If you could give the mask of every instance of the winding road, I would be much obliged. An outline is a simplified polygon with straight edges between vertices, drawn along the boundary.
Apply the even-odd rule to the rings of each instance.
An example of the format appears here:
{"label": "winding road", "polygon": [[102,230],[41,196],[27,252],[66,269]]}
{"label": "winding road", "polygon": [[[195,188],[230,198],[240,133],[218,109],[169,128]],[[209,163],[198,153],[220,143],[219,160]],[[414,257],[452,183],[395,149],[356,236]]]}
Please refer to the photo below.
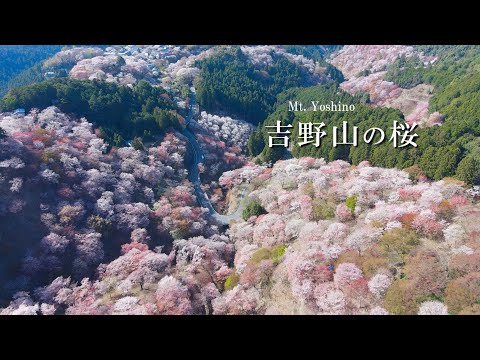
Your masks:
{"label": "winding road", "polygon": [[193,120],[194,110],[196,107],[196,98],[195,89],[191,87],[191,95],[188,115],[186,119],[186,126],[182,133],[188,140],[189,146],[193,153],[193,162],[189,172],[188,178],[193,184],[196,197],[200,206],[208,209],[211,216],[221,225],[229,225],[230,221],[239,219],[245,206],[243,199],[245,196],[245,189],[241,189],[239,196],[239,203],[240,203],[235,212],[231,214],[225,215],[219,214],[212,205],[206,193],[201,188],[200,174],[198,168],[198,164],[204,162],[204,154],[196,138],[193,133],[189,128]]}

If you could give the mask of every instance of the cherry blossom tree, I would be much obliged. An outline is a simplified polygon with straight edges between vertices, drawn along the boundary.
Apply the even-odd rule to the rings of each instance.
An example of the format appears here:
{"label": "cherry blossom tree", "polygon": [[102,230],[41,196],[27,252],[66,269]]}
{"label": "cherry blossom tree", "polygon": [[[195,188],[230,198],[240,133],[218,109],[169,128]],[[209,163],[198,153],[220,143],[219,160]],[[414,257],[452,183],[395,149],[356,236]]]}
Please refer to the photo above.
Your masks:
{"label": "cherry blossom tree", "polygon": [[450,246],[455,247],[459,245],[461,245],[462,240],[464,240],[466,235],[464,229],[461,225],[457,224],[452,224],[443,230],[444,239]]}
{"label": "cherry blossom tree", "polygon": [[146,204],[142,203],[128,203],[130,204],[115,205],[115,211],[116,213],[114,217],[117,228],[121,230],[134,230],[138,228],[144,228],[148,226],[150,221],[149,220],[150,208]]}
{"label": "cherry blossom tree", "polygon": [[420,307],[418,314],[421,315],[448,315],[448,311],[447,306],[442,303],[438,301],[428,301],[421,304]]}
{"label": "cherry blossom tree", "polygon": [[20,192],[21,189],[23,184],[23,179],[19,177],[16,177],[10,181],[11,186],[10,187],[10,191],[16,193]]}
{"label": "cherry blossom tree", "polygon": [[180,281],[171,276],[166,276],[159,281],[156,293],[157,308],[159,313],[165,315],[187,315],[192,313],[193,311],[188,291],[186,287],[180,283]]}
{"label": "cherry blossom tree", "polygon": [[241,285],[238,285],[232,289],[226,292],[212,301],[214,315],[245,315],[254,314],[257,306],[260,300],[260,292],[254,288],[243,289]]}
{"label": "cherry blossom tree", "polygon": [[131,241],[134,242],[144,243],[145,244],[149,242],[150,238],[146,229],[140,228],[133,230],[131,234]]}
{"label": "cherry blossom tree", "polygon": [[315,302],[314,293],[316,286],[325,282],[332,280],[333,276],[333,267],[329,265],[323,253],[317,250],[312,249],[304,252],[287,251],[285,258],[285,263],[287,267],[288,274],[288,278],[291,284],[293,294],[302,302],[309,307],[315,307]]}
{"label": "cherry blossom tree", "polygon": [[351,209],[347,207],[344,203],[342,203],[338,205],[336,209],[336,215],[339,220],[343,222],[349,221],[353,219],[353,215]]}
{"label": "cherry blossom tree", "polygon": [[88,275],[89,271],[99,264],[103,260],[104,254],[103,245],[101,241],[101,234],[94,232],[90,232],[92,233],[80,234],[75,235],[76,257],[73,264],[74,270],[78,277],[82,277]]}
{"label": "cherry blossom tree", "polygon": [[39,299],[42,303],[56,303],[56,298],[60,291],[64,291],[71,288],[72,282],[70,278],[58,277],[52,281],[49,285],[35,289],[34,293],[35,297]]}
{"label": "cherry blossom tree", "polygon": [[14,300],[10,303],[8,307],[5,308],[0,311],[0,315],[37,315],[40,309],[40,307],[38,303],[33,302],[28,293],[23,292],[19,292],[13,296]]}
{"label": "cherry blossom tree", "polygon": [[363,277],[362,271],[354,264],[350,263],[341,263],[337,268],[334,275],[334,283],[338,286],[342,286],[349,285],[353,282]]}
{"label": "cherry blossom tree", "polygon": [[316,304],[321,314],[334,315],[342,314],[345,310],[346,302],[345,297],[342,291],[335,287],[335,286],[332,282],[328,282],[319,285],[315,290],[315,296]]}
{"label": "cherry blossom tree", "polygon": [[268,214],[260,218],[254,231],[253,236],[254,241],[262,246],[270,246],[284,243],[285,237],[285,233],[284,231],[285,225],[280,215],[272,214]]}
{"label": "cherry blossom tree", "polygon": [[390,285],[391,285],[392,281],[391,277],[386,274],[380,273],[374,276],[369,280],[368,284],[368,288],[372,294],[373,294],[378,297],[383,296],[386,291]]}
{"label": "cherry blossom tree", "polygon": [[388,311],[387,311],[383,308],[379,306],[372,308],[369,314],[372,315],[390,315]]}
{"label": "cherry blossom tree", "polygon": [[59,235],[55,233],[51,233],[43,238],[41,242],[41,246],[43,251],[50,253],[59,254],[63,254],[68,246],[72,241],[63,236]]}
{"label": "cherry blossom tree", "polygon": [[115,305],[114,305],[112,314],[121,315],[147,315],[148,313],[147,309],[139,303],[139,299],[135,297],[131,296],[127,296],[120,299],[116,301]]}

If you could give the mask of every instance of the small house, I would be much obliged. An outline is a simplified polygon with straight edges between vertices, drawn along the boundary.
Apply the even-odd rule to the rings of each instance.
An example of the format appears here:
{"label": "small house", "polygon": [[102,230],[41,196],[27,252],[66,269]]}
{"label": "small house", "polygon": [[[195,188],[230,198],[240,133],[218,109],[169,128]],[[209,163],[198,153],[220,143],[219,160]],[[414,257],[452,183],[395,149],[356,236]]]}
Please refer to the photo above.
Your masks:
{"label": "small house", "polygon": [[16,116],[25,116],[26,111],[25,110],[24,108],[18,108],[14,110],[13,115]]}

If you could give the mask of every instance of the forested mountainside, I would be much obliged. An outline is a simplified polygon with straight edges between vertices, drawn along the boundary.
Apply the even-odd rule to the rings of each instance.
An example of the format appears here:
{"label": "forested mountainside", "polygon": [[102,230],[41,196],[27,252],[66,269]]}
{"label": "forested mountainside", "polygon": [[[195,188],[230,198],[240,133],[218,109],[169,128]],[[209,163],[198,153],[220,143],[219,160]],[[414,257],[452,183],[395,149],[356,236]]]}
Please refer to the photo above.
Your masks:
{"label": "forested mountainside", "polygon": [[15,45],[11,46],[3,45],[0,48],[0,96],[3,96],[11,87],[10,80],[17,75],[30,68],[39,62],[49,58],[61,50],[62,46],[56,45]]}
{"label": "forested mountainside", "polygon": [[220,181],[230,187],[245,181],[250,182],[249,200],[257,204],[257,212],[250,212],[246,220],[232,225],[230,234],[237,250],[234,263],[235,268],[225,284],[232,288],[213,303],[217,313],[320,314],[467,314],[478,313],[478,299],[480,295],[478,286],[479,252],[478,224],[474,219],[479,216],[479,192],[465,189],[460,182],[452,180],[434,182],[410,180],[408,173],[394,169],[372,167],[366,160],[355,167],[341,160],[326,163],[323,159],[305,157],[277,162],[250,180],[243,180],[243,171],[252,172],[251,167],[225,173]]}
{"label": "forested mountainside", "polygon": [[[174,240],[187,239],[193,236],[212,237],[222,242],[226,241],[217,225],[211,222],[207,212],[198,206],[192,184],[188,181],[185,166],[187,140],[181,133],[170,131],[165,133],[158,145],[150,147],[146,152],[129,147],[119,147],[108,151],[108,145],[95,134],[94,127],[87,120],[68,116],[55,107],[49,107],[42,111],[33,111],[19,122],[13,115],[3,115],[0,119],[0,126],[6,130],[6,136],[0,142],[1,195],[0,218],[2,223],[1,232],[2,296],[3,302],[18,291],[29,291],[42,284],[47,284],[59,276],[70,277],[72,281],[79,281],[86,277],[93,278],[99,264],[109,262],[134,248],[151,252],[144,265],[154,272],[162,267],[172,249]],[[219,163],[225,163],[224,157],[217,157]],[[209,158],[214,168],[215,158]]]}
{"label": "forested mountainside", "polygon": [[[35,61],[9,78],[10,89],[0,104],[0,314],[478,314],[480,267],[479,190],[480,174],[478,46],[223,46],[117,45],[70,47]],[[388,131],[393,122],[417,124],[417,147],[393,148],[390,143],[332,147],[330,132],[344,121],[359,127],[360,133],[373,126]],[[299,145],[298,122],[324,122],[329,137],[318,147]],[[353,104],[356,110],[343,112],[288,112],[288,101]],[[269,148],[266,127],[277,123],[293,125],[290,149]]]}
{"label": "forested mountainside", "polygon": [[[480,159],[479,155],[480,113],[477,104],[479,96],[480,76],[478,72],[478,48],[450,47],[441,52],[437,47],[419,47],[429,56],[398,52],[383,60],[368,46],[368,52],[363,53],[359,50],[342,50],[331,60],[351,76],[339,86],[355,97],[340,91],[333,85],[302,89],[291,89],[278,97],[275,111],[265,120],[264,125],[274,125],[278,119],[284,124],[298,125],[298,122],[325,122],[327,134],[332,134],[332,127],[344,121],[359,127],[360,134],[372,127],[388,129],[394,121],[420,122],[422,128],[416,131],[418,147],[397,149],[387,142],[377,145],[361,143],[357,147],[345,146],[332,147],[330,142],[326,141],[318,148],[311,145],[300,147],[295,145],[298,134],[294,129],[293,137],[292,154],[297,157],[310,156],[332,160],[341,159],[357,164],[366,159],[376,166],[404,168],[418,167],[428,178],[439,180],[448,176],[454,176],[470,184],[478,184],[480,180]],[[395,77],[390,80],[423,74],[422,84],[435,85],[425,104],[416,104],[417,108],[407,116],[393,99],[399,99],[406,90],[393,83],[377,78],[377,73],[383,76],[395,73]],[[356,104],[356,110],[352,112],[324,112],[290,113],[288,109],[288,99],[297,99],[306,103],[314,99],[324,103],[331,101],[335,103]],[[249,152],[255,156],[262,152],[264,161],[274,161],[284,156],[284,149],[273,149],[267,147],[268,131],[261,125],[250,139]],[[415,70],[411,66],[421,63],[420,57],[437,61]],[[427,113],[428,121],[422,123],[420,117],[425,116],[422,112]],[[421,112],[417,107],[426,107]],[[370,101],[364,101],[367,94]],[[406,59],[405,54],[412,55]]]}
{"label": "forested mountainside", "polygon": [[292,47],[293,54],[287,52],[290,48],[278,48],[266,46],[250,48],[246,47],[226,50],[199,62],[200,74],[198,85],[198,100],[200,105],[208,111],[233,113],[255,124],[264,119],[272,109],[277,95],[284,90],[295,87],[306,86],[331,81],[332,77],[336,79],[342,75],[331,66],[322,60],[325,53],[317,49],[306,49],[302,52],[297,47]]}
{"label": "forested mountainside", "polygon": [[142,137],[147,141],[153,140],[153,136],[161,134],[167,128],[180,128],[181,117],[176,111],[177,107],[162,88],[152,86],[146,81],[139,82],[137,86],[133,88],[124,87],[111,83],[96,81],[83,81],[67,79],[56,79],[11,90],[4,98],[1,103],[2,111],[12,111],[17,108],[21,107],[29,111],[34,108],[44,109],[54,104],[61,110],[68,113],[73,113],[81,117],[86,117],[98,127],[102,137],[110,144],[114,146],[123,146],[126,139],[132,139],[136,137]]}

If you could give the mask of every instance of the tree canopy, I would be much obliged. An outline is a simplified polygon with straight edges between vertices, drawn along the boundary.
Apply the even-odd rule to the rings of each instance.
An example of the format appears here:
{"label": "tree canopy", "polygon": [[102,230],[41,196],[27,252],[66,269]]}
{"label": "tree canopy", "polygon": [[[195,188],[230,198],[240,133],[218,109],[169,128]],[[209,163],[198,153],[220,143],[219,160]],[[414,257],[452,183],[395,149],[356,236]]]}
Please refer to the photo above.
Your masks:
{"label": "tree canopy", "polygon": [[273,63],[263,68],[258,68],[251,64],[241,50],[237,48],[223,51],[217,55],[201,61],[198,65],[201,69],[200,80],[197,86],[197,98],[200,106],[210,112],[220,112],[224,111],[238,116],[252,123],[256,124],[265,118],[272,109],[278,94],[284,90],[294,87],[305,86],[308,82],[308,76],[305,70],[298,65],[291,62],[281,55],[275,55]]}
{"label": "tree canopy", "polygon": [[29,69],[36,64],[60,51],[62,47],[61,45],[2,45],[0,48],[0,96],[3,96],[11,87],[10,80],[19,74]]}
{"label": "tree canopy", "polygon": [[176,111],[176,107],[162,88],[152,86],[145,81],[141,81],[135,86],[131,88],[101,81],[78,81],[64,78],[47,81],[40,83],[13,89],[4,97],[1,103],[1,111],[11,111],[19,107],[24,108],[28,111],[34,108],[43,108],[53,105],[57,106],[63,111],[85,117],[101,129],[102,136],[112,145],[121,146],[123,139],[132,139],[137,136],[146,140],[168,128],[180,128],[180,116]]}
{"label": "tree canopy", "polygon": [[[387,140],[377,145],[367,144],[359,138],[359,146],[340,145],[333,149],[331,141],[333,126],[340,127],[343,121],[347,121],[350,125],[358,126],[360,135],[369,128],[376,127],[383,129],[387,135],[394,121],[403,122],[403,115],[399,110],[379,107],[373,108],[366,104],[359,103],[359,99],[351,96],[341,90],[335,85],[324,85],[301,89],[290,89],[279,96],[275,109],[250,137],[248,147],[251,155],[256,156],[261,153],[265,161],[274,161],[282,157],[285,149],[277,146],[274,151],[268,147],[268,134],[265,125],[274,125],[278,119],[284,125],[293,124],[291,137],[292,147],[292,156],[297,157],[308,156],[330,160],[343,159],[355,164],[368,159],[374,166],[407,168],[417,164],[429,178],[439,180],[445,177],[457,175],[459,179],[471,184],[479,184],[480,172],[478,165],[480,161],[480,145],[478,139],[480,135],[480,111],[478,107],[480,82],[480,74],[468,74],[460,80],[455,80],[432,98],[430,105],[432,111],[439,111],[446,117],[443,125],[414,130],[419,135],[416,139],[417,147],[394,148]],[[339,100],[344,104],[357,104],[354,112],[288,112],[288,100],[293,98],[307,103],[313,99],[318,100],[322,103],[328,103],[331,99],[336,104]],[[325,123],[325,130],[328,136],[318,148],[310,144],[298,147],[298,122]]]}

